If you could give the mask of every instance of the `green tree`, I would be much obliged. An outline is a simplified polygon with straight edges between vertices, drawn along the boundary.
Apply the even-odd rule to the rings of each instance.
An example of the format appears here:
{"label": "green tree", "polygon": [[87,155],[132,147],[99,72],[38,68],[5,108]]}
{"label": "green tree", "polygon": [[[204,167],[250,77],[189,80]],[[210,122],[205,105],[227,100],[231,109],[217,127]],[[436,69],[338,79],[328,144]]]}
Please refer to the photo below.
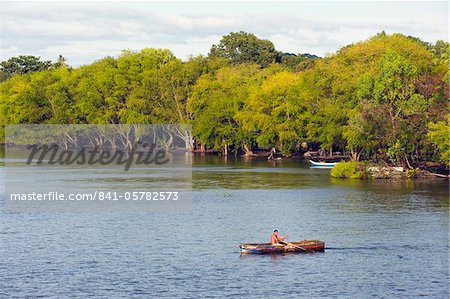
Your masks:
{"label": "green tree", "polygon": [[447,164],[445,165],[450,165],[450,125],[449,127],[450,116],[447,116],[447,121],[440,121],[436,123],[429,123],[429,131],[427,136],[428,138],[436,148],[438,157],[441,162]]}
{"label": "green tree", "polygon": [[[237,112],[236,117],[242,125],[244,131],[250,136],[255,139],[258,145],[264,147],[274,147],[280,150],[284,154],[289,156],[305,137],[305,130],[302,115],[307,108],[302,102],[300,92],[298,88],[298,76],[287,71],[282,71],[274,74],[265,79],[262,85],[251,89],[248,99],[242,111]],[[248,153],[248,147],[244,143],[244,147]]]}
{"label": "green tree", "polygon": [[276,51],[272,42],[264,39],[260,39],[253,34],[241,31],[239,32],[231,32],[230,34],[223,36],[219,44],[213,45],[210,51],[209,56],[213,58],[220,57],[228,59],[232,64],[251,63],[255,63],[263,67],[266,67],[272,63],[276,62],[280,54]]}
{"label": "green tree", "polygon": [[379,75],[375,79],[373,83],[373,98],[376,104],[384,107],[387,115],[388,127],[386,138],[387,146],[387,153],[394,163],[405,163],[409,165],[408,156],[413,149],[410,142],[411,136],[403,130],[409,127],[404,123],[408,116],[417,113],[423,113],[427,108],[427,103],[425,99],[422,95],[416,93],[415,82],[418,78],[418,69],[401,56],[394,53],[387,53],[381,62]]}
{"label": "green tree", "polygon": [[[238,32],[224,36],[220,44],[213,46],[208,57],[190,57],[186,62],[177,58],[167,49],[126,50],[118,58],[106,57],[91,64],[75,68],[66,67],[63,57],[53,65],[28,56],[8,60],[0,65],[0,73],[9,79],[0,83],[0,130],[8,123],[43,123],[126,124],[117,133],[124,137],[124,145],[129,143],[129,127],[139,132],[141,124],[183,123],[193,125],[194,137],[185,130],[171,132],[186,141],[187,148],[192,148],[193,137],[203,144],[227,154],[229,150],[251,154],[253,147],[275,147],[287,156],[298,149],[300,142],[307,141],[331,151],[348,149],[354,160],[371,159],[414,167],[426,159],[432,159],[439,154],[441,161],[448,161],[445,132],[448,128],[449,68],[449,44],[440,40],[433,45],[399,34],[388,35],[383,32],[365,41],[345,46],[334,54],[321,59],[308,55],[280,55],[271,42],[260,39],[250,33]],[[170,148],[170,139],[163,145]]]}
{"label": "green tree", "polygon": [[[424,126],[427,115],[437,110],[434,105],[442,103],[444,97],[441,88],[436,88],[436,80],[422,80],[423,76],[432,74],[434,66],[431,52],[421,43],[399,34],[390,35],[380,34],[368,40],[344,47],[335,54],[320,60],[316,60],[313,68],[306,71],[305,101],[309,102],[308,140],[320,142],[323,149],[328,147],[347,148],[353,154],[355,159],[362,153],[373,158],[389,159],[388,152],[391,156],[391,162],[408,164],[412,156],[416,156],[423,146]],[[420,82],[426,83],[421,91]]]}
{"label": "green tree", "polygon": [[89,65],[83,66],[73,71],[70,87],[71,92],[74,98],[73,112],[73,116],[78,123],[95,124],[113,124],[119,122],[117,102],[114,95],[115,91],[115,77],[117,73],[117,60],[111,57],[107,57]]}
{"label": "green tree", "polygon": [[279,55],[279,62],[284,65],[289,69],[293,71],[302,71],[308,69],[310,69],[314,64],[314,60],[319,58],[318,56],[306,53],[307,54],[298,54],[286,53],[282,53],[280,54]]}
{"label": "green tree", "polygon": [[260,85],[263,79],[258,66],[254,64],[245,64],[235,67],[226,67],[221,69],[214,74],[205,74],[199,78],[188,101],[188,108],[193,117],[193,131],[195,135],[201,143],[208,145],[217,150],[222,150],[223,155],[227,155],[230,149],[238,150],[244,143],[249,143],[248,137],[239,125],[236,114],[243,109],[245,103],[249,95],[250,88]]}
{"label": "green tree", "polygon": [[21,56],[11,58],[5,61],[0,62],[0,82],[4,81],[16,74],[25,74],[33,72],[36,72],[49,69],[52,65],[51,61],[43,61],[38,57],[30,55],[19,55]]}

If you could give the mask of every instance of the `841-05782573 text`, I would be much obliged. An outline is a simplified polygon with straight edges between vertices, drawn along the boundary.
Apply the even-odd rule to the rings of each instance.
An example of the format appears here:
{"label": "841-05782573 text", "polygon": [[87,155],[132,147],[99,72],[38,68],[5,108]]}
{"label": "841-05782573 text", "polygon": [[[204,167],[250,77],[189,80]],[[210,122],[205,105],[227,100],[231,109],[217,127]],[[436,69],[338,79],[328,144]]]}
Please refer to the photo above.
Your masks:
{"label": "841-05782573 text", "polygon": [[67,194],[62,192],[55,192],[51,191],[46,193],[33,192],[29,193],[11,193],[8,200],[15,201],[117,201],[121,200],[130,201],[177,201],[179,198],[179,191],[136,191],[124,192],[98,191],[79,193],[71,193]]}

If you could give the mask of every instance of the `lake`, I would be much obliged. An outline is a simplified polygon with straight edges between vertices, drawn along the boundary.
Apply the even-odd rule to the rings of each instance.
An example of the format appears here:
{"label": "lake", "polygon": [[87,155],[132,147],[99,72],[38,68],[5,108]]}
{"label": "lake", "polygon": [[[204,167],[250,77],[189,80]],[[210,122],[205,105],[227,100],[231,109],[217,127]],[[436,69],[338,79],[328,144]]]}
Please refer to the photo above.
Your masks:
{"label": "lake", "polygon": [[[312,169],[304,161],[288,159],[274,162],[254,159],[227,159],[210,156],[193,159],[193,184],[192,211],[183,213],[132,213],[110,212],[14,213],[5,211],[3,196],[0,223],[0,297],[101,298],[176,298],[272,298],[276,297],[291,298],[343,297],[354,298],[383,297],[420,297],[449,298],[449,205],[448,182],[444,180],[420,181],[394,181],[384,180],[364,181],[331,179],[327,169]],[[274,228],[290,236],[289,240],[318,239],[326,241],[325,253],[273,255],[240,255],[238,245],[245,242],[268,242]],[[113,187],[114,181],[103,176],[103,187]],[[79,171],[68,177],[75,182],[81,179]],[[135,179],[146,188],[146,180]]]}

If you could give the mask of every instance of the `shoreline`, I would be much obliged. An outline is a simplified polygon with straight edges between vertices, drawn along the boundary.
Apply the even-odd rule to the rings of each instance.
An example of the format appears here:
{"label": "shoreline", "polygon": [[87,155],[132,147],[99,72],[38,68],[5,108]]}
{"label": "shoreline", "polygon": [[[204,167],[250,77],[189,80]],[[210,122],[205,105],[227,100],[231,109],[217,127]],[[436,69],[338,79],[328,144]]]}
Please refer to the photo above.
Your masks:
{"label": "shoreline", "polygon": [[403,167],[397,167],[375,166],[368,167],[368,171],[372,177],[366,179],[409,179],[407,180],[414,179],[427,179],[425,180],[434,179],[449,179],[450,177],[448,174],[446,175],[432,172],[428,170],[419,168],[411,169],[404,170]]}
{"label": "shoreline", "polygon": [[[373,179],[377,180],[381,179],[408,180],[414,179],[431,180],[450,179],[449,170],[445,165],[434,163],[428,163],[433,165],[427,165],[425,163],[414,168],[406,168],[399,166],[390,166],[377,164],[366,161],[358,162],[351,161],[349,162],[339,162],[331,169],[330,174],[333,178],[348,179],[357,179],[368,180]],[[435,170],[436,172],[430,171]]]}

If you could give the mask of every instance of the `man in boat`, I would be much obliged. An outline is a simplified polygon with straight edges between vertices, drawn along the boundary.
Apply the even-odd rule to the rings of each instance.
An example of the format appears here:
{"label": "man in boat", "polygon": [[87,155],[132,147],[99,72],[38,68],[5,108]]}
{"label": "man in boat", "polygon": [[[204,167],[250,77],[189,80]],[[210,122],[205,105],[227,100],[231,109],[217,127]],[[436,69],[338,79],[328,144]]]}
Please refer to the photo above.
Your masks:
{"label": "man in boat", "polygon": [[285,245],[287,244],[283,241],[287,238],[288,238],[288,235],[283,236],[279,236],[278,234],[278,230],[275,229],[271,237],[271,245]]}

